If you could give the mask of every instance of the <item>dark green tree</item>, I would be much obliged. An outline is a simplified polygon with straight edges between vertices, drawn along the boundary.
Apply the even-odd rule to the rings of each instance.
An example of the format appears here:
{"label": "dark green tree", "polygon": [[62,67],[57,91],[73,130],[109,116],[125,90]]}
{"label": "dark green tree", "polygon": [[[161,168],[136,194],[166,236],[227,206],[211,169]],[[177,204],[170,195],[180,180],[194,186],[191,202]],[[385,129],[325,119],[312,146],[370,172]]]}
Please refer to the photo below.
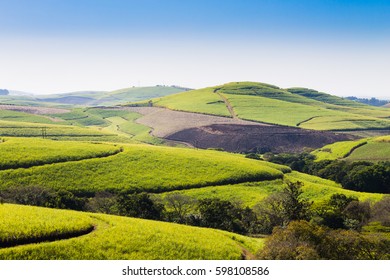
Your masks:
{"label": "dark green tree", "polygon": [[309,220],[311,215],[310,210],[311,203],[306,199],[301,197],[303,192],[302,189],[303,183],[299,181],[296,182],[287,182],[287,185],[283,189],[281,193],[282,199],[281,203],[282,209],[282,214],[284,218],[285,222],[289,223],[290,221],[299,220]]}
{"label": "dark green tree", "polygon": [[147,193],[140,193],[138,194],[120,194],[117,199],[117,205],[119,214],[121,215],[146,219],[160,220],[162,219],[164,206],[161,204],[154,202]]}

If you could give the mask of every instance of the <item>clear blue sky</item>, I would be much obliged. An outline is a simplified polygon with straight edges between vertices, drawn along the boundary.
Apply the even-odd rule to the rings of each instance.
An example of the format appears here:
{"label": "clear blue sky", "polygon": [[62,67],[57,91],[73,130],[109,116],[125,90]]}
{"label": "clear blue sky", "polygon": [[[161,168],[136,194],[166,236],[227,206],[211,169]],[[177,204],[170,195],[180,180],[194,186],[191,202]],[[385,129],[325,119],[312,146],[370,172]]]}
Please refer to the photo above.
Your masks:
{"label": "clear blue sky", "polygon": [[77,90],[108,90],[135,85],[176,84],[197,88],[233,81],[249,80],[272,83],[283,87],[300,86],[310,87],[338,95],[372,96],[390,98],[390,89],[388,79],[390,71],[390,1],[280,0],[106,0],[0,0],[0,87],[40,93],[63,92]]}

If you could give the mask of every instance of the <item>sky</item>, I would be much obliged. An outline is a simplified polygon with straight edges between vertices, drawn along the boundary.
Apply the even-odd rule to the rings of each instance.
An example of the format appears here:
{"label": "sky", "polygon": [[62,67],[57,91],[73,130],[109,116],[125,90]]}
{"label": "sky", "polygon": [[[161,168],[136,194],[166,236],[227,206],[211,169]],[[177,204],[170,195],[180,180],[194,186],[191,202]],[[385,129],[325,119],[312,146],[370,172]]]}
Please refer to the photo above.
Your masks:
{"label": "sky", "polygon": [[212,86],[234,81],[255,81],[273,84],[283,88],[292,87],[306,87],[340,96],[376,97],[390,100],[390,1],[381,0],[315,0],[113,0],[0,0],[0,88],[45,94],[86,90],[113,90],[132,86],[177,85],[193,88]]}

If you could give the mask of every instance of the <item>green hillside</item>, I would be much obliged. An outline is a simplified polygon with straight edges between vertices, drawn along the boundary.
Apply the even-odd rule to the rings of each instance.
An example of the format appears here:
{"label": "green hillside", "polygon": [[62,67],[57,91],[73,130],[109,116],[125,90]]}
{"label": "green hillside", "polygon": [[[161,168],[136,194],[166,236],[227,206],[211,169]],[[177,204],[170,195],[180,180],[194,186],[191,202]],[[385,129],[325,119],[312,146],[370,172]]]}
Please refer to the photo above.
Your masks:
{"label": "green hillside", "polygon": [[178,189],[182,189],[251,181],[271,180],[283,177],[283,172],[290,172],[289,168],[270,163],[250,160],[240,155],[211,151],[141,145],[124,145],[124,151],[108,157],[87,159],[80,161],[73,161],[33,167],[26,169],[4,170],[0,172],[1,189],[11,188],[15,186],[21,187],[34,185],[48,187],[58,190],[65,189],[77,194],[91,195],[98,191],[121,191],[125,190],[157,192]]}
{"label": "green hillside", "polygon": [[226,116],[231,116],[226,106],[231,106],[235,114],[239,118],[261,122],[321,130],[353,130],[376,129],[390,129],[390,110],[366,105],[310,89],[300,88],[283,89],[269,84],[249,82],[235,82],[204,89],[190,91],[152,100],[154,105],[179,110]]}
{"label": "green hillside", "polygon": [[0,151],[1,155],[0,162],[0,170],[31,167],[31,166],[35,166],[60,162],[73,161],[78,161],[84,159],[105,157],[119,153],[121,149],[119,146],[111,144],[102,144],[83,142],[75,142],[71,141],[67,142],[61,141],[46,140],[38,138],[4,138],[0,140]]}
{"label": "green hillside", "polygon": [[[163,140],[150,135],[151,128],[134,122],[142,115],[136,113],[118,109],[80,108],[74,108],[67,112],[57,113],[53,110],[48,109],[48,113],[33,114],[28,112],[9,110],[0,110],[0,136],[31,137],[42,137],[45,132],[45,137],[50,139],[73,140],[111,141],[133,143],[137,143],[141,142],[153,144],[164,144]],[[38,107],[15,108],[21,110],[33,109]],[[41,109],[46,111],[46,108]]]}
{"label": "green hillside", "polygon": [[384,161],[389,160],[390,156],[390,136],[382,136],[380,137],[363,139],[354,141],[349,141],[339,142],[329,145],[323,147],[312,152],[312,154],[316,156],[317,161],[325,160],[329,160],[344,159],[350,161]]}
{"label": "green hillside", "polygon": [[[243,259],[244,250],[254,253],[262,247],[264,241],[218,230],[199,228],[168,223],[99,214],[81,213],[72,211],[41,208],[37,207],[0,204],[0,215],[2,222],[0,226],[0,239],[2,247],[9,247],[6,245],[26,244],[21,246],[0,249],[0,259],[4,260],[9,259],[23,260],[27,259],[38,260],[43,259],[88,260],[129,260],[160,259],[164,260],[187,259]],[[52,242],[41,242],[49,240]]]}
{"label": "green hillside", "polygon": [[172,193],[188,196],[194,199],[217,198],[241,204],[244,206],[253,207],[273,193],[280,191],[286,186],[286,180],[296,182],[294,181],[299,181],[304,184],[303,189],[304,197],[314,202],[314,205],[319,205],[329,199],[333,194],[342,194],[359,198],[360,201],[365,201],[376,202],[383,198],[382,194],[359,192],[343,189],[340,184],[314,176],[294,171],[293,172],[284,174],[284,180],[280,179],[258,182],[248,182],[237,184],[218,186],[213,186],[161,193],[156,196],[163,198]]}

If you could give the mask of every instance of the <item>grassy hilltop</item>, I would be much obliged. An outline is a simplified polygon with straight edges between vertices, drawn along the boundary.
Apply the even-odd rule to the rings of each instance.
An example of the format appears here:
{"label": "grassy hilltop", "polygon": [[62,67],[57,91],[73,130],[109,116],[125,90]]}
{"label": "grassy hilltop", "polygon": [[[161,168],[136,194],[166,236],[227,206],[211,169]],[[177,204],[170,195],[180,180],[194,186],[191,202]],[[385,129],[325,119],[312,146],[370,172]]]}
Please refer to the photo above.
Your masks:
{"label": "grassy hilltop", "polygon": [[[233,117],[267,123],[321,130],[349,130],[372,129],[390,129],[390,113],[389,109],[370,106],[306,88],[297,88],[283,89],[269,84],[249,82],[236,82],[208,88],[186,92],[155,99],[152,102],[157,106],[166,107],[170,109]],[[227,106],[232,108],[235,117],[229,111]]]}

